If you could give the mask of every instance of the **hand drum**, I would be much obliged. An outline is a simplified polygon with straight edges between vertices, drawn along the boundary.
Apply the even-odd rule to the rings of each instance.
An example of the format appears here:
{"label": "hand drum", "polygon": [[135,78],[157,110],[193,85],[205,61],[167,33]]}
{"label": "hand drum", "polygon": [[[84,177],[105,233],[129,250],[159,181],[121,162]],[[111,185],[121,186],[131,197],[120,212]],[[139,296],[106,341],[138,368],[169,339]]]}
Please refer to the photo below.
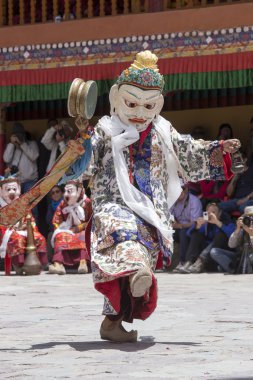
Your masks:
{"label": "hand drum", "polygon": [[69,91],[68,98],[68,112],[69,116],[74,117],[80,116],[86,119],[91,119],[95,111],[97,101],[98,91],[96,82],[91,80],[86,82],[80,78],[76,78],[72,83]]}

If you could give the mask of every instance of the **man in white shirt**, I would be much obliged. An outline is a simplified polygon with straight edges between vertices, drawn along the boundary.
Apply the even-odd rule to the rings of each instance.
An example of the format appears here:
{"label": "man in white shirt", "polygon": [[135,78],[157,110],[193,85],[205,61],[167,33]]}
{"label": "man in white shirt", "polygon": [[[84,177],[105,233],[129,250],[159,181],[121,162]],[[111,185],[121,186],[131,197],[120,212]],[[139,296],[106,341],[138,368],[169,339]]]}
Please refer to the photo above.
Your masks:
{"label": "man in white shirt", "polygon": [[16,177],[20,180],[21,184],[22,193],[24,193],[30,189],[38,180],[38,170],[37,161],[39,154],[39,150],[36,141],[28,139],[24,126],[20,123],[16,122],[13,126],[12,133],[10,139],[10,141],[7,145],[3,155],[3,159],[5,163],[6,163],[12,174],[18,173]]}
{"label": "man in white shirt", "polygon": [[51,126],[45,133],[41,140],[41,142],[47,149],[51,151],[49,162],[46,169],[47,172],[51,169],[60,154],[64,152],[66,148],[67,143],[69,140],[73,131],[73,129],[69,124],[67,121],[63,120],[58,124]]}

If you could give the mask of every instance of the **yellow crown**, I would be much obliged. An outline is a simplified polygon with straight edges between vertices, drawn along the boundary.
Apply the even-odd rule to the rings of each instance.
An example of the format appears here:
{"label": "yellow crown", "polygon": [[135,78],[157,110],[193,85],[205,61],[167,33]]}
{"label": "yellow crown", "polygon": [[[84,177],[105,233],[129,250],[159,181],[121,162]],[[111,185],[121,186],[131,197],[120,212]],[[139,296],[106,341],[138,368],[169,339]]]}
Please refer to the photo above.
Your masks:
{"label": "yellow crown", "polygon": [[149,50],[145,50],[147,51],[143,51],[138,53],[137,52],[136,59],[131,65],[132,68],[140,70],[140,69],[149,68],[156,72],[159,72],[159,70],[157,66],[158,57],[150,51]]}

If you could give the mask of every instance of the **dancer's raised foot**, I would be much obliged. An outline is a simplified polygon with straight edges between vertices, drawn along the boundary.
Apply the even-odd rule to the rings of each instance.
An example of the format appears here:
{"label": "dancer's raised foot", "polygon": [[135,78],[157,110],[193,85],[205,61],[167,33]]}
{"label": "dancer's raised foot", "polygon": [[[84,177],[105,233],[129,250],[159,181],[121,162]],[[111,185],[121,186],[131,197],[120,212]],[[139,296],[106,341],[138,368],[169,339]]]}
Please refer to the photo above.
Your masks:
{"label": "dancer's raised foot", "polygon": [[129,276],[130,289],[133,296],[134,297],[142,297],[148,291],[152,284],[152,274],[150,269],[146,267],[144,267],[140,269],[135,273]]}

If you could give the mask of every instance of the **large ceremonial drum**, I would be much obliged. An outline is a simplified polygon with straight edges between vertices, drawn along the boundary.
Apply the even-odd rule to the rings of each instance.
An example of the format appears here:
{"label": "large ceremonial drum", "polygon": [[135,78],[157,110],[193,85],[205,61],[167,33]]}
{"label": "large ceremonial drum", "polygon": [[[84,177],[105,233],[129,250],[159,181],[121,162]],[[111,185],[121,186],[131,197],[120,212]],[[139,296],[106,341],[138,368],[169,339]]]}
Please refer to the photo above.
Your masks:
{"label": "large ceremonial drum", "polygon": [[69,91],[68,98],[68,112],[69,116],[74,117],[81,116],[85,119],[91,119],[95,111],[97,100],[98,91],[96,82],[91,80],[86,82],[80,78],[76,78],[72,83]]}

